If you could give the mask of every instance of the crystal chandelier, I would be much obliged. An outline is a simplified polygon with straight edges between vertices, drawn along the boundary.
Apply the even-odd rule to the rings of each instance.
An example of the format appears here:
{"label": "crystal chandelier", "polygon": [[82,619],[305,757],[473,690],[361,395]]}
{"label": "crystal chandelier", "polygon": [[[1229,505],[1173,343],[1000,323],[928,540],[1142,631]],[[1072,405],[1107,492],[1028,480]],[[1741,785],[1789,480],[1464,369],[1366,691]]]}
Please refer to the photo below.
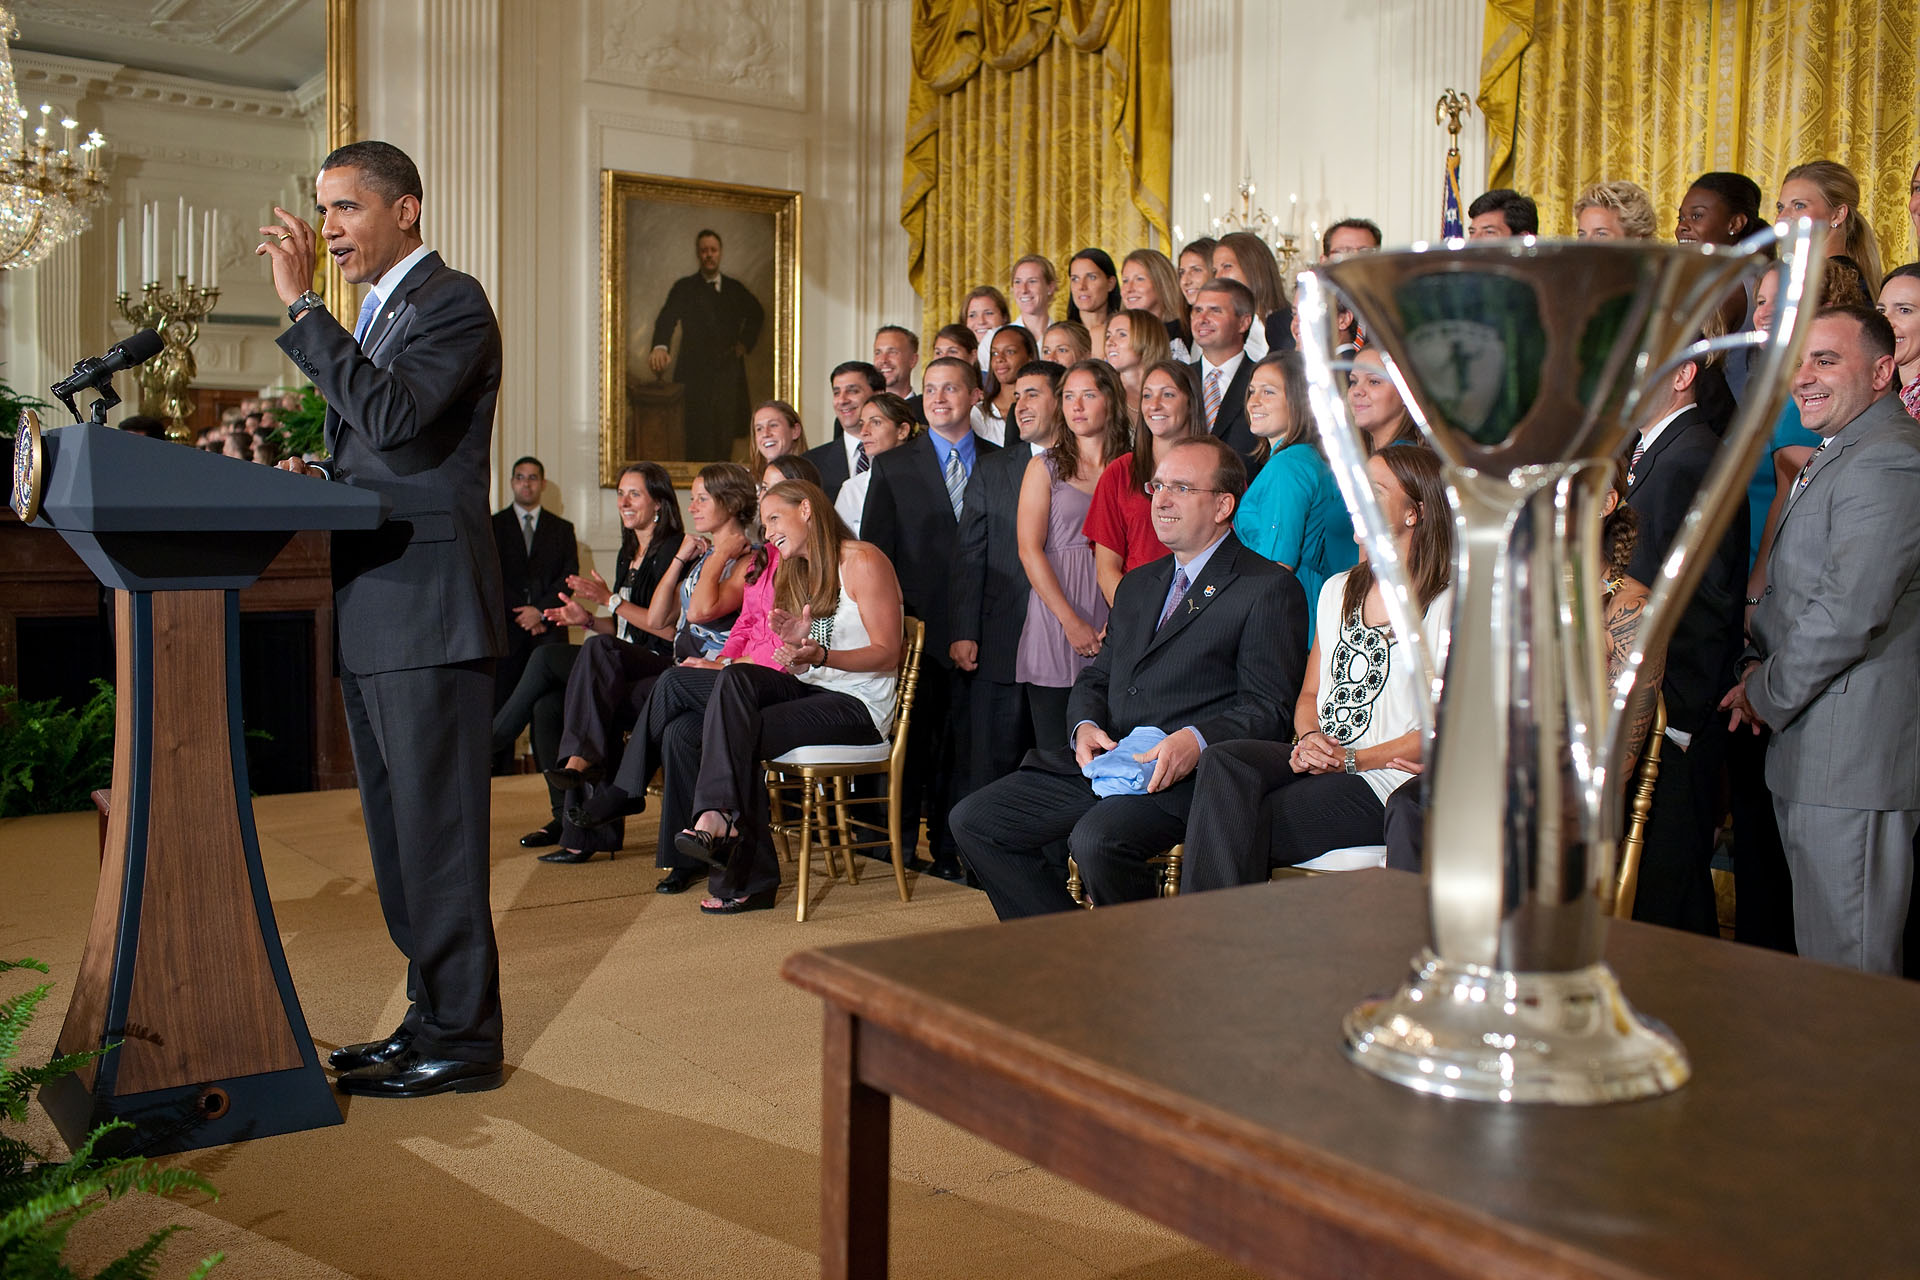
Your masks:
{"label": "crystal chandelier", "polygon": [[[105,200],[106,180],[100,161],[105,138],[95,129],[75,146],[76,121],[63,116],[56,121],[51,105],[40,104],[38,125],[30,127],[31,116],[19,99],[8,47],[17,33],[10,10],[0,4],[0,269],[27,268],[45,259],[58,244],[88,229],[91,209]],[[65,131],[64,143],[55,144],[55,128]]]}

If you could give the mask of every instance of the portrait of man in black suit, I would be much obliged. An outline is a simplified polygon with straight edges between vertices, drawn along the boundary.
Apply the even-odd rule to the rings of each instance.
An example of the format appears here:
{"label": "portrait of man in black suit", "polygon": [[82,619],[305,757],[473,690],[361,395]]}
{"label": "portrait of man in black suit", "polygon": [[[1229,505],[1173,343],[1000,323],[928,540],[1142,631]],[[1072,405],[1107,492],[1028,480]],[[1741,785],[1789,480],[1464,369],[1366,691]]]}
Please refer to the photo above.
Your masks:
{"label": "portrait of man in black suit", "polygon": [[[1171,554],[1124,576],[1116,592],[1104,645],[1073,686],[1068,705],[1071,740],[1036,745],[1016,772],[975,792],[955,808],[950,819],[955,842],[1002,919],[1071,910],[1064,854],[1072,853],[1096,905],[1154,897],[1156,876],[1146,860],[1182,841],[1194,790],[1194,770],[1204,749],[1226,740],[1279,739],[1298,697],[1307,658],[1307,601],[1293,573],[1243,547],[1232,531],[1233,515],[1246,485],[1246,469],[1229,445],[1209,437],[1179,443],[1156,465],[1152,516]],[[1137,774],[1120,793],[1099,794],[1083,771],[1143,726],[1166,734],[1152,746],[1119,759]]]}
{"label": "portrait of man in black suit", "polygon": [[[731,460],[734,441],[748,431],[752,402],[746,360],[758,344],[765,316],[762,303],[741,280],[722,274],[723,241],[718,232],[703,227],[694,238],[699,269],[674,281],[654,323],[648,364],[654,375],[664,374],[671,362],[674,380],[684,388],[683,419],[686,460]],[[670,352],[676,330],[680,336],[677,358]]]}
{"label": "portrait of man in black suit", "polygon": [[490,748],[494,668],[507,643],[507,618],[489,511],[492,430],[502,366],[501,333],[483,287],[425,247],[420,234],[422,187],[414,162],[391,144],[363,141],[337,149],[323,162],[316,184],[319,237],[349,283],[369,286],[354,328],[343,327],[311,289],[318,247],[314,227],[279,207],[256,252],[269,258],[274,284],[293,322],[276,342],[326,398],[326,467],[289,459],[282,467],[382,493],[392,503],[388,521],[373,532],[338,533],[331,539],[340,679],[374,876],[390,936],[405,958],[409,1008],[397,1029],[383,1039],[340,1047],[328,1056],[343,1092],[401,1098],[498,1087],[504,1075],[498,954],[489,901]]}

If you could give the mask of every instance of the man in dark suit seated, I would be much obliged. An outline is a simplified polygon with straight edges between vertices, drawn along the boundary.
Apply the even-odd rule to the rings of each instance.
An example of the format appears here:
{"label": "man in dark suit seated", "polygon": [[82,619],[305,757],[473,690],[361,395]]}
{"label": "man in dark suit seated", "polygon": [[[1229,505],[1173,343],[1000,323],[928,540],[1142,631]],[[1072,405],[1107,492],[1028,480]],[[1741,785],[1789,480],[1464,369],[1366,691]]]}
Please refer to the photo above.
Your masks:
{"label": "man in dark suit seated", "polygon": [[847,361],[835,367],[829,379],[836,419],[832,439],[808,451],[803,455],[814,464],[821,476],[821,486],[830,499],[837,498],[841,486],[855,474],[868,470],[869,463],[860,444],[859,414],[865,404],[886,387],[885,378],[873,364],[857,361]]}
{"label": "man in dark suit seated", "polygon": [[969,702],[971,753],[955,799],[1013,772],[1032,743],[1025,687],[1015,680],[1015,659],[1028,612],[1030,585],[1017,546],[1017,507],[1022,483],[1031,460],[1052,443],[1058,421],[1058,390],[1065,370],[1055,362],[1033,360],[1017,370],[1013,414],[1019,440],[982,460],[968,489],[961,520],[951,588],[952,636],[948,652],[958,670],[972,674],[973,688]]}
{"label": "man in dark suit seated", "polygon": [[[1668,643],[1661,687],[1667,714],[1666,738],[1645,834],[1633,914],[1636,919],[1718,937],[1718,918],[1710,865],[1723,806],[1719,779],[1728,744],[1725,719],[1716,708],[1720,696],[1733,682],[1742,645],[1742,602],[1747,576],[1747,507],[1743,497]],[[1627,574],[1641,583],[1653,583],[1719,447],[1720,439],[1696,399],[1704,367],[1690,361],[1668,377],[1668,401],[1636,439],[1625,497],[1639,525]]]}
{"label": "man in dark suit seated", "polygon": [[494,514],[492,525],[504,588],[510,646],[496,669],[494,708],[497,712],[514,690],[535,646],[566,642],[566,629],[549,626],[542,611],[559,606],[558,592],[565,587],[567,576],[578,574],[578,548],[574,529],[569,521],[540,507],[545,486],[544,465],[529,455],[516,460],[509,475],[514,502]]}
{"label": "man in dark suit seated", "polygon": [[[1193,793],[1193,770],[1208,744],[1244,738],[1278,739],[1299,694],[1307,655],[1307,603],[1294,574],[1244,548],[1232,532],[1232,519],[1246,484],[1245,467],[1231,447],[1204,437],[1169,448],[1154,472],[1153,516],[1161,538],[1174,553],[1121,579],[1100,656],[1080,676],[1069,699],[1072,745],[1044,744],[1029,754],[1020,771],[972,794],[951,815],[956,841],[1002,919],[1072,909],[1060,841],[1078,862],[1089,894],[1099,904],[1148,898],[1155,894],[1156,877],[1146,861],[1182,840]],[[1153,727],[1168,735],[1135,759],[1150,769],[1143,794],[1097,795],[1081,769],[1138,727]]]}

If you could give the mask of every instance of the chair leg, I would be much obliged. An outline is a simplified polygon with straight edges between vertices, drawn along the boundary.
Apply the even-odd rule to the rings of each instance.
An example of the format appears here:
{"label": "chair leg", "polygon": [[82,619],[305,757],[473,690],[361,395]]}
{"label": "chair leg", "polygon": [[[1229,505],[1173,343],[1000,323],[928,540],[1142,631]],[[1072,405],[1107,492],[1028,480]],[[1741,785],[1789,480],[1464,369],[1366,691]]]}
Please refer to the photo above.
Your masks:
{"label": "chair leg", "polygon": [[1087,899],[1076,858],[1068,857],[1068,871],[1067,890],[1071,899],[1080,907],[1088,907],[1092,905]]}
{"label": "chair leg", "polygon": [[890,775],[886,804],[890,857],[900,899],[904,903],[911,900],[904,868],[904,837],[899,796],[900,789],[899,780]]}
{"label": "chair leg", "polygon": [[783,797],[786,786],[783,775],[772,767],[765,770],[765,782],[768,794],[769,828],[778,840],[782,857],[787,862],[793,862],[791,834],[787,824]]}
{"label": "chair leg", "polygon": [[800,833],[800,847],[798,855],[796,910],[796,922],[805,922],[807,918],[809,888],[808,884],[811,862],[811,837],[814,814],[814,780],[809,772],[803,772],[802,777]]}
{"label": "chair leg", "polygon": [[1164,870],[1160,896],[1167,897],[1179,896],[1180,891],[1180,882],[1184,853],[1184,844],[1173,846],[1167,856],[1167,864]]}
{"label": "chair leg", "polygon": [[846,867],[849,883],[858,884],[858,870],[853,846],[853,839],[850,814],[849,779],[843,775],[836,775],[834,779],[834,815],[839,841],[839,852]]}

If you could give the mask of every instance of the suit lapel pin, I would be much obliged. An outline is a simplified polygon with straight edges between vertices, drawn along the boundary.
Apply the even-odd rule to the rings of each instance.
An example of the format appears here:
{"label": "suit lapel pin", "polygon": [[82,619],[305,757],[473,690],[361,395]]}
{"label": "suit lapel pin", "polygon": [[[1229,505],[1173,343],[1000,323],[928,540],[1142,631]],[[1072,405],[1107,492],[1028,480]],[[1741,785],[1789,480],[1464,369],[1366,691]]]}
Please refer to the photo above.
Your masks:
{"label": "suit lapel pin", "polygon": [[1214,585],[1209,585],[1202,591],[1202,597],[1211,599],[1216,589]]}

